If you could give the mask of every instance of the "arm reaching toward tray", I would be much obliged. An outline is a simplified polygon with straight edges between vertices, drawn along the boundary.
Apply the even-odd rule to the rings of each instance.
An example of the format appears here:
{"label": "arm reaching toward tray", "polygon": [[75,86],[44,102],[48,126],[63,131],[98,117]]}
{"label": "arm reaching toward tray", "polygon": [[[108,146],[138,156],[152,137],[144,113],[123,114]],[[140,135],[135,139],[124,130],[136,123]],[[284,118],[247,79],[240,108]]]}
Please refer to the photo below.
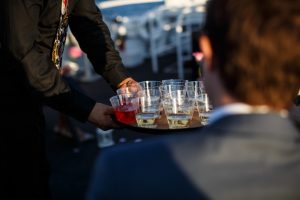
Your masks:
{"label": "arm reaching toward tray", "polygon": [[115,122],[113,121],[112,116],[114,115],[114,111],[112,107],[101,103],[96,103],[91,112],[88,118],[88,121],[91,123],[104,130],[106,130],[114,128],[119,128],[119,125]]}

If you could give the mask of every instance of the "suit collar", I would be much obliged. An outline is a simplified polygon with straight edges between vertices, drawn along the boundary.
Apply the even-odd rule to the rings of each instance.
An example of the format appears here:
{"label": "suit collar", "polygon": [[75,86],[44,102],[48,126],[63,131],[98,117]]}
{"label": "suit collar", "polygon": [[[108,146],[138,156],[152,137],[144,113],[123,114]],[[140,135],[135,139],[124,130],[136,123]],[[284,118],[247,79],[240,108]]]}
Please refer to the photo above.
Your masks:
{"label": "suit collar", "polygon": [[219,135],[237,133],[241,135],[246,135],[250,137],[253,136],[258,137],[283,138],[299,138],[299,130],[293,122],[289,118],[283,117],[277,114],[271,113],[261,114],[255,113],[250,114],[242,114],[228,115],[223,117],[211,124],[206,126],[203,130],[209,130],[208,132],[212,131]]}
{"label": "suit collar", "polygon": [[250,113],[264,114],[274,112],[272,113],[277,114],[281,116],[282,117],[286,117],[288,116],[288,112],[285,110],[283,110],[279,112],[277,111],[275,112],[267,106],[264,105],[260,106],[251,106],[247,104],[241,103],[235,103],[217,108],[213,111],[211,115],[209,120],[209,124],[213,123],[224,117],[229,115],[242,114],[252,114]]}

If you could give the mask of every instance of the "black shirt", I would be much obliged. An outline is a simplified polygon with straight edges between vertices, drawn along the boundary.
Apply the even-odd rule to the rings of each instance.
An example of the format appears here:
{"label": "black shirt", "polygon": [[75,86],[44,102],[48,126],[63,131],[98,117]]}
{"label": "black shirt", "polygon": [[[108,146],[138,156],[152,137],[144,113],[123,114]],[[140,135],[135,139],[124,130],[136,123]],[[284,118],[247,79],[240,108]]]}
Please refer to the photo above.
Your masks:
{"label": "black shirt", "polygon": [[[3,69],[11,70],[15,68],[21,68],[25,73],[31,87],[45,97],[47,103],[53,108],[70,115],[82,121],[86,120],[95,103],[95,101],[71,88],[62,78],[51,59],[52,50],[61,12],[61,0],[2,0],[1,3],[1,35],[1,64]],[[116,88],[121,81],[128,77],[125,69],[110,37],[110,33],[94,0],[69,0],[69,5],[68,9],[69,17],[69,25],[72,32],[78,41],[81,48],[87,55],[94,67],[95,71],[101,75],[111,84],[112,88]],[[7,70],[1,70],[2,76]]]}

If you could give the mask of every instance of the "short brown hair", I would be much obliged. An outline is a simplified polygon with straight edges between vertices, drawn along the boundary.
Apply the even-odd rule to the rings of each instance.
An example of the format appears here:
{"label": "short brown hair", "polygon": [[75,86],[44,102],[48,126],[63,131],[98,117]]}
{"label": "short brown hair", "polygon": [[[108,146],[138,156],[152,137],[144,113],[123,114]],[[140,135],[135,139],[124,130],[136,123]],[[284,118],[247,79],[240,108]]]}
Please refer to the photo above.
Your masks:
{"label": "short brown hair", "polygon": [[203,29],[204,33],[210,38],[214,54],[213,60],[213,64],[217,69],[225,87],[234,97],[240,101],[254,105],[259,105],[263,104],[271,106],[276,109],[286,108],[290,106],[300,87],[300,0],[209,0],[207,7],[207,14]]}

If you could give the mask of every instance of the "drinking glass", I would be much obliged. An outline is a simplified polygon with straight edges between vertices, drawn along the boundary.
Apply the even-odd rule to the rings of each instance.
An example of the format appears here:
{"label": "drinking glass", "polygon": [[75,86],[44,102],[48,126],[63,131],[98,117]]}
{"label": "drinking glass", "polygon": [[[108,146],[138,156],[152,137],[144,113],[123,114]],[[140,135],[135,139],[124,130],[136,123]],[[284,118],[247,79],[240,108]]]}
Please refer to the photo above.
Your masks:
{"label": "drinking glass", "polygon": [[154,95],[146,95],[138,97],[139,101],[139,106],[135,116],[136,117],[137,125],[140,127],[154,128],[157,127],[157,122],[160,117],[160,96]]}
{"label": "drinking glass", "polygon": [[168,124],[170,129],[185,128],[189,127],[190,122],[193,116],[194,106],[194,99],[190,98],[186,95],[186,91],[182,91],[178,90],[171,93],[172,98],[163,98],[162,100],[165,113],[167,118]]}
{"label": "drinking glass", "polygon": [[204,86],[203,81],[188,81],[187,84],[187,91],[189,96],[193,98],[194,98],[198,95],[204,93],[205,93],[205,89]]}
{"label": "drinking glass", "polygon": [[199,98],[201,94],[205,93],[203,82],[204,81],[189,81],[187,84],[187,96],[188,94],[189,98],[193,98],[195,99],[194,110],[196,111],[198,110],[196,102],[197,102],[198,96]]}
{"label": "drinking glass", "polygon": [[186,93],[186,85],[184,84],[178,84],[174,85],[161,85],[159,88],[161,95],[162,98],[172,98],[172,94],[176,93],[176,91],[181,91],[185,93]]}
{"label": "drinking glass", "polygon": [[211,113],[212,109],[212,105],[210,103],[207,93],[203,93],[197,96],[196,101],[197,108],[199,115],[200,120],[201,118],[201,122],[203,125],[207,125],[208,123],[209,117]]}
{"label": "drinking glass", "polygon": [[164,79],[166,80],[162,80],[162,85],[178,85],[178,84],[182,85],[186,85],[188,81],[189,80],[181,79]]}
{"label": "drinking glass", "polygon": [[159,88],[148,88],[144,89],[138,92],[137,95],[141,97],[142,96],[155,96],[160,97],[161,95],[160,96],[160,92]]}
{"label": "drinking glass", "polygon": [[201,79],[201,81],[199,80],[195,80],[193,81],[187,81],[187,86],[194,86],[204,89],[204,83]]}
{"label": "drinking glass", "polygon": [[150,89],[155,89],[162,85],[162,82],[161,81],[149,80],[147,81],[143,81],[139,82],[139,84],[143,90]]}
{"label": "drinking glass", "polygon": [[137,83],[135,83],[137,82],[128,84],[124,87],[122,87],[116,90],[116,92],[118,95],[123,94],[131,94],[135,95],[141,90],[142,90],[141,86]]}
{"label": "drinking glass", "polygon": [[126,94],[122,94],[113,96],[109,99],[113,108],[114,108],[116,119],[121,122],[128,124],[136,123],[135,114],[137,112],[139,103],[139,99],[134,95],[129,93]]}
{"label": "drinking glass", "polygon": [[149,88],[145,89],[139,92],[138,95],[139,97],[146,96],[154,97],[159,99],[159,101],[160,107],[159,105],[160,114],[159,119],[161,116],[162,111],[163,113],[163,106],[161,100],[161,94],[159,88]]}

